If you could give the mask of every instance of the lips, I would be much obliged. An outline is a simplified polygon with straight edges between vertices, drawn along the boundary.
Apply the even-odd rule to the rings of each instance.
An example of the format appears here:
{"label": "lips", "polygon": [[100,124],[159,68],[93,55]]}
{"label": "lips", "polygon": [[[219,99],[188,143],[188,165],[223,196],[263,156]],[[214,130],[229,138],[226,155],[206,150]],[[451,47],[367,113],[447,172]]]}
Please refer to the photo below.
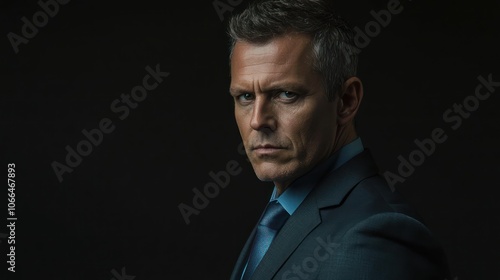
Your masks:
{"label": "lips", "polygon": [[262,149],[282,149],[281,147],[272,145],[270,144],[266,144],[264,145],[258,145],[253,148],[253,150]]}
{"label": "lips", "polygon": [[258,145],[252,148],[253,151],[257,154],[261,156],[268,156],[273,155],[279,152],[285,148],[282,147],[269,144],[264,144],[262,145]]}

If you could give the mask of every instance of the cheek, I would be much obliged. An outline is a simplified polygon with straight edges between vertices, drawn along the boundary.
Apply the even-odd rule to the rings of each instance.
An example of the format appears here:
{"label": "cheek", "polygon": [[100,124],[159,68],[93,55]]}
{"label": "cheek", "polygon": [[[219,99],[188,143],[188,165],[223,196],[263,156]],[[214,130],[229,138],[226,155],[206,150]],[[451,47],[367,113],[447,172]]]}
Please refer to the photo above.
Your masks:
{"label": "cheek", "polygon": [[323,112],[317,110],[306,112],[295,117],[291,121],[289,128],[290,128],[287,132],[290,137],[291,135],[295,148],[302,158],[314,157],[317,152],[326,148],[333,141],[335,130],[333,116],[323,109]]}
{"label": "cheek", "polygon": [[238,110],[235,110],[235,120],[241,135],[242,136],[243,136],[247,128],[245,125],[247,122],[244,113]]}
{"label": "cheek", "polygon": [[317,137],[315,134],[317,133],[316,124],[314,124],[314,119],[309,116],[304,114],[300,114],[286,120],[286,125],[284,122],[284,127],[285,133],[292,143],[295,150],[297,154],[302,155],[301,157],[304,157],[305,152],[311,148],[311,146]]}

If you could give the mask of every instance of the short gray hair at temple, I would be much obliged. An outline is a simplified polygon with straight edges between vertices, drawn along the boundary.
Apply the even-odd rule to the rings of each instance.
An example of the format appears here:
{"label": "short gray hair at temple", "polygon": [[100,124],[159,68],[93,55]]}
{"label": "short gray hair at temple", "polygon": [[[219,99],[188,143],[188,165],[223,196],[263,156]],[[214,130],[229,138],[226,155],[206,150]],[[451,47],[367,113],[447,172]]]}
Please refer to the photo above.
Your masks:
{"label": "short gray hair at temple", "polygon": [[294,32],[306,34],[312,36],[313,52],[313,68],[323,76],[325,90],[329,101],[333,101],[340,91],[344,82],[351,77],[356,76],[359,51],[354,44],[354,31],[348,23],[334,12],[330,2],[322,0],[259,0],[251,3],[241,12],[233,15],[229,21],[227,32],[230,38],[230,60],[232,56],[234,47],[237,41],[243,41],[253,43],[265,43],[275,37]]}

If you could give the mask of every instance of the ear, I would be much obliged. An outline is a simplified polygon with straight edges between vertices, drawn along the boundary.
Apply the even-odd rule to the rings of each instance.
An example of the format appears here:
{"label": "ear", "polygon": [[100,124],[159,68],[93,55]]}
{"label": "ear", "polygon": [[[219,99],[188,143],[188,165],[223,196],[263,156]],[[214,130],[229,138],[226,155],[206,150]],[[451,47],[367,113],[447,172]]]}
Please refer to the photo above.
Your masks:
{"label": "ear", "polygon": [[360,79],[356,77],[351,77],[345,81],[342,87],[340,96],[339,97],[338,107],[337,114],[338,118],[337,120],[339,127],[347,124],[353,120],[359,108],[363,95],[363,87],[362,83]]}

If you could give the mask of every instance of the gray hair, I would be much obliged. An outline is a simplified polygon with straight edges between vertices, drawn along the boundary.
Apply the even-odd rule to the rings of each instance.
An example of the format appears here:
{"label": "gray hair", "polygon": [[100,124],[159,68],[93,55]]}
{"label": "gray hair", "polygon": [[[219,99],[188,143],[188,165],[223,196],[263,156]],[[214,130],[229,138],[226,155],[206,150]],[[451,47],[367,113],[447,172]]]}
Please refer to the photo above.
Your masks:
{"label": "gray hair", "polygon": [[232,16],[228,24],[227,32],[230,38],[230,60],[232,56],[234,47],[237,41],[244,41],[252,43],[264,43],[278,36],[293,32],[303,33],[312,36],[313,52],[313,68],[323,76],[325,91],[329,100],[333,101],[347,79],[356,75],[359,51],[354,45],[354,31],[348,23],[335,13],[328,2],[324,0],[259,0],[251,3],[241,12]]}

